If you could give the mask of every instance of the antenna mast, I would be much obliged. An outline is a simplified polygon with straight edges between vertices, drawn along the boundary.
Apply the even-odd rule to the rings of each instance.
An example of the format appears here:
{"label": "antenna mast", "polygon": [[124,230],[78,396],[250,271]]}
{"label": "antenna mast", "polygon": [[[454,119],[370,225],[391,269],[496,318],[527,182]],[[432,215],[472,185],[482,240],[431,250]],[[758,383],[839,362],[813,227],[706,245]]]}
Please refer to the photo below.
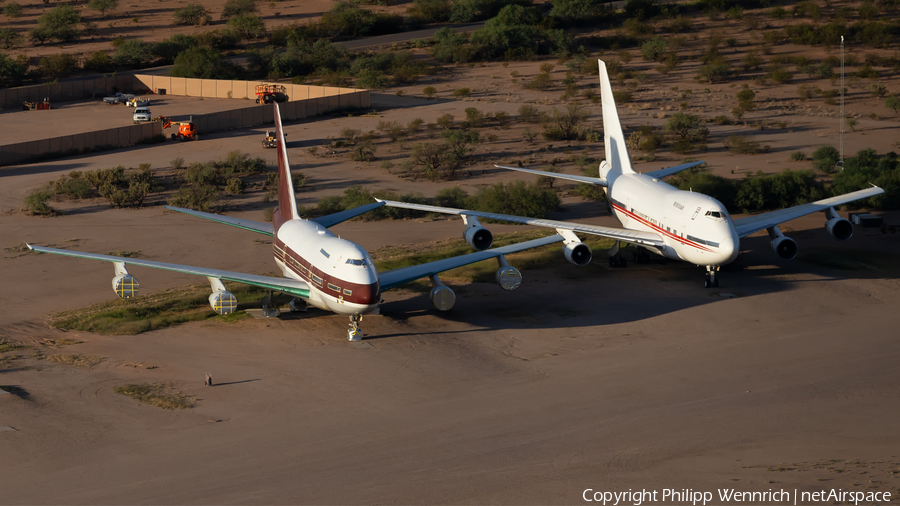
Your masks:
{"label": "antenna mast", "polygon": [[841,170],[843,170],[844,164],[844,148],[843,144],[844,124],[844,37],[841,35],[841,71],[840,88],[841,86],[840,95],[841,95],[840,108],[840,160],[838,164]]}

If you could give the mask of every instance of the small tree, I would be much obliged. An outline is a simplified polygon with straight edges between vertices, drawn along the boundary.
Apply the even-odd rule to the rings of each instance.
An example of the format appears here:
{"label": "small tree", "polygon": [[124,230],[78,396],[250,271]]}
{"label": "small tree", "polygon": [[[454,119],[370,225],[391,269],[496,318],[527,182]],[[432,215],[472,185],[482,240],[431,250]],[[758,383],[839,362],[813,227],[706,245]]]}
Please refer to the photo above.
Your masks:
{"label": "small tree", "polygon": [[664,59],[668,50],[668,42],[660,37],[657,36],[644,42],[641,46],[641,53],[644,60],[660,62]]}
{"label": "small tree", "polygon": [[578,136],[578,131],[580,123],[587,119],[588,115],[579,102],[575,101],[567,104],[565,113],[554,108],[549,120],[549,124],[544,126],[545,131],[543,135],[548,140],[575,140]]}
{"label": "small tree", "polygon": [[31,31],[40,42],[51,39],[63,41],[69,41],[75,39],[80,35],[80,30],[76,27],[81,21],[81,17],[74,8],[66,4],[60,4],[39,17],[37,27]]}
{"label": "small tree", "polygon": [[18,45],[22,38],[22,37],[19,33],[12,29],[6,28],[0,28],[0,44],[3,48],[7,49],[11,49],[17,45]]}
{"label": "small tree", "polygon": [[116,50],[112,58],[115,65],[140,66],[145,65],[154,59],[153,50],[154,45],[139,39],[130,39],[123,42]]}
{"label": "small tree", "polygon": [[243,13],[235,16],[228,20],[227,24],[238,33],[243,40],[252,40],[261,38],[265,36],[266,30],[264,22],[257,16],[251,13]]}
{"label": "small tree", "polygon": [[189,3],[183,8],[175,10],[174,15],[176,24],[183,25],[194,25],[209,24],[210,18],[207,9],[200,4]]}
{"label": "small tree", "polygon": [[665,130],[672,133],[677,136],[679,140],[691,140],[692,134],[700,125],[700,117],[680,112],[678,112],[671,116],[665,125]]}
{"label": "small tree", "polygon": [[3,10],[3,14],[10,18],[16,18],[20,16],[22,11],[21,5],[16,2],[10,2],[4,6]]}
{"label": "small tree", "polygon": [[88,8],[96,11],[101,14],[101,18],[105,18],[108,11],[113,11],[117,8],[119,0],[90,0],[87,5]]}
{"label": "small tree", "polygon": [[224,7],[222,15],[222,19],[226,19],[243,14],[249,14],[257,11],[257,5],[256,0],[227,0]]}
{"label": "small tree", "polygon": [[893,110],[896,113],[900,112],[900,97],[894,96],[888,97],[885,101],[885,106],[889,109]]}
{"label": "small tree", "polygon": [[188,77],[210,79],[225,79],[232,78],[235,73],[234,68],[227,62],[223,61],[221,54],[217,51],[211,48],[205,47],[193,47],[178,54],[175,59],[175,63],[171,72],[172,77]]}

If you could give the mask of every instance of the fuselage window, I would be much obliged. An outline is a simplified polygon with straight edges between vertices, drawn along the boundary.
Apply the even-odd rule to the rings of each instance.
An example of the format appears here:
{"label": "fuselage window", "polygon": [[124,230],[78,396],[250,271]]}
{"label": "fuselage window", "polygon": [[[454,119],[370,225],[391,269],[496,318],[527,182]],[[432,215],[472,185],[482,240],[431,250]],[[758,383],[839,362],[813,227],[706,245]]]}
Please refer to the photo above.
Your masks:
{"label": "fuselage window", "polygon": [[340,287],[330,283],[328,283],[327,286],[330,289],[334,291],[339,292],[341,291]]}
{"label": "fuselage window", "polygon": [[330,258],[329,252],[328,254],[324,249],[320,249],[320,251],[326,258]]}
{"label": "fuselage window", "polygon": [[323,282],[322,278],[319,277],[314,274],[312,274],[311,277],[312,281],[316,284],[320,285],[321,286]]}
{"label": "fuselage window", "polygon": [[344,295],[351,296],[352,294],[352,290],[347,289],[343,289],[343,293]]}

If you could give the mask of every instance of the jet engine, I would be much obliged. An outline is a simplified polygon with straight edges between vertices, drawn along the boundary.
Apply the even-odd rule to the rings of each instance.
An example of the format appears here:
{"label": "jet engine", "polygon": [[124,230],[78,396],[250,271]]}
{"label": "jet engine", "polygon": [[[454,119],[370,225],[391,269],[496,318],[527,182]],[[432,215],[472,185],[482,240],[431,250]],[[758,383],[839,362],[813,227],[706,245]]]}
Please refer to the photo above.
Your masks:
{"label": "jet engine", "polygon": [[483,227],[479,226],[474,226],[466,229],[463,236],[467,243],[473,248],[479,251],[483,251],[491,247],[493,241],[493,237],[491,232]]}
{"label": "jet engine", "polygon": [[133,276],[122,269],[120,272],[117,268],[117,274],[112,281],[112,286],[117,295],[122,298],[127,299],[137,296],[139,289],[139,283]]}
{"label": "jet engine", "polygon": [[790,238],[782,235],[773,239],[770,244],[773,250],[777,255],[777,256],[783,260],[791,260],[796,257],[798,249],[796,242]]}
{"label": "jet engine", "polygon": [[521,272],[518,269],[507,264],[499,268],[496,273],[496,281],[501,288],[507,291],[513,291],[520,287],[523,279]]}
{"label": "jet engine", "polygon": [[445,285],[441,284],[433,287],[429,294],[430,299],[435,308],[441,311],[446,311],[451,309],[455,305],[456,299],[455,293],[448,287]]}
{"label": "jet engine", "polygon": [[220,315],[229,315],[235,312],[237,307],[237,300],[233,293],[226,290],[219,290],[212,293],[208,298],[210,305],[215,312]]}
{"label": "jet engine", "polygon": [[826,222],[825,227],[829,234],[834,238],[841,241],[847,240],[852,236],[853,230],[852,224],[847,219],[836,217],[831,219]]}
{"label": "jet engine", "polygon": [[592,257],[592,251],[589,246],[582,242],[572,242],[565,244],[563,250],[566,260],[575,265],[582,266],[588,265],[591,261]]}

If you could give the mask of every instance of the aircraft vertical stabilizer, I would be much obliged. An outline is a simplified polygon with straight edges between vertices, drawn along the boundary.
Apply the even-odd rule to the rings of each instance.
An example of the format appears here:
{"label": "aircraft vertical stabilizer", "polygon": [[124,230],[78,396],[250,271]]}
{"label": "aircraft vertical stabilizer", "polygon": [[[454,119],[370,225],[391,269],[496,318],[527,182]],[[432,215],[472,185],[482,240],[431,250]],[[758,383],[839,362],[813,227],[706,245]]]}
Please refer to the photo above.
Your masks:
{"label": "aircraft vertical stabilizer", "polygon": [[277,102],[273,102],[274,110],[274,117],[276,129],[277,147],[278,169],[279,175],[278,206],[276,210],[277,217],[273,217],[273,221],[276,229],[284,222],[299,218],[295,194],[292,183],[290,167],[287,156],[279,107]]}
{"label": "aircraft vertical stabilizer", "polygon": [[634,173],[626,145],[626,140],[620,122],[605,63],[598,59],[599,69],[599,76],[601,88],[601,101],[603,121],[605,152],[606,161],[610,164],[612,170],[619,170],[622,174]]}

